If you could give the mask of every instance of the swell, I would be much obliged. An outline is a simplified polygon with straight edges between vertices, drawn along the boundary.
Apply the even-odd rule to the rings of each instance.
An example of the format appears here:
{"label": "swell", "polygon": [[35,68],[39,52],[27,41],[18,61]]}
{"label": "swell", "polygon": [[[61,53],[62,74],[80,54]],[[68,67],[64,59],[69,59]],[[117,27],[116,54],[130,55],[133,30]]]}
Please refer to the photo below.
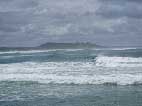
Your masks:
{"label": "swell", "polygon": [[97,56],[98,57],[102,56],[107,57],[118,57],[131,58],[135,59],[136,58],[140,59],[142,56],[142,50],[140,49],[97,49],[95,50],[45,50],[37,51],[39,50],[25,51],[14,51],[4,52],[0,52],[0,64],[16,63],[25,62],[62,62],[66,61],[71,62],[95,62]]}
{"label": "swell", "polygon": [[83,61],[93,61],[93,60],[96,56],[96,52],[92,53],[88,51],[76,50],[56,50],[54,51],[44,51],[32,52],[34,51],[28,52],[20,52],[8,53],[0,54],[0,64],[19,63],[22,62],[57,62],[72,61],[76,62]]}

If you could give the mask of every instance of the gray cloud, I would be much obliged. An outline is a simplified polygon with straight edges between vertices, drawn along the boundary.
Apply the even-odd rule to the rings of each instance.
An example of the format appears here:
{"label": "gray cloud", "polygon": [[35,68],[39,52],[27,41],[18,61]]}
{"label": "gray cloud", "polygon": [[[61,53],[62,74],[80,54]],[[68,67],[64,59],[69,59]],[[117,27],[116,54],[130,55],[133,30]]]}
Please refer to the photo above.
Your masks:
{"label": "gray cloud", "polygon": [[138,3],[142,2],[141,0],[99,0],[102,2],[107,2],[116,3],[120,3],[125,4],[123,3],[129,2],[130,3],[131,2]]}
{"label": "gray cloud", "polygon": [[[132,0],[128,0],[121,1],[121,0],[114,3],[110,2],[112,0],[108,0],[107,5],[105,4],[107,3],[102,4],[102,6],[97,12],[97,14],[107,18],[119,18],[124,17],[133,18],[137,18],[139,19],[140,18],[141,20],[142,16],[142,12],[141,12],[142,10],[141,3],[137,3],[140,1],[137,1],[133,0],[133,1],[132,3],[132,1]],[[135,3],[133,3],[134,2],[135,1]]]}
{"label": "gray cloud", "polygon": [[142,31],[141,29],[142,25],[142,6],[141,8],[142,3],[141,0],[60,0],[62,1],[56,0],[38,0],[40,1],[34,0],[0,0],[0,46],[35,46],[45,42],[51,41],[56,42],[74,42],[81,41],[86,42],[90,41],[91,42],[95,42],[102,45],[127,45],[142,46],[142,41],[141,37]]}

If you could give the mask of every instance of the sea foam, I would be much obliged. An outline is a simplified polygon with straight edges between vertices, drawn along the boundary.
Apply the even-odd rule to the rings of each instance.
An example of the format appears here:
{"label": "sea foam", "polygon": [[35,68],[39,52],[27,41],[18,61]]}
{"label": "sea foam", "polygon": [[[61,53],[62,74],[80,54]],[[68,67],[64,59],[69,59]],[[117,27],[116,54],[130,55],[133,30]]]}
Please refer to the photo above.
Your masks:
{"label": "sea foam", "polygon": [[[141,68],[139,67],[107,67],[99,66],[92,62],[26,62],[24,63],[2,64],[0,64],[0,81],[35,81],[41,83],[45,83],[50,84],[48,83],[59,84],[117,84],[122,85],[137,84],[141,84],[142,82],[142,77]],[[97,59],[108,58],[108,57],[100,57]],[[98,61],[100,60],[95,60]]]}
{"label": "sea foam", "polygon": [[142,67],[142,59],[140,56],[140,58],[126,57],[114,57],[102,56],[98,56],[96,59],[96,64],[97,66],[108,67]]}

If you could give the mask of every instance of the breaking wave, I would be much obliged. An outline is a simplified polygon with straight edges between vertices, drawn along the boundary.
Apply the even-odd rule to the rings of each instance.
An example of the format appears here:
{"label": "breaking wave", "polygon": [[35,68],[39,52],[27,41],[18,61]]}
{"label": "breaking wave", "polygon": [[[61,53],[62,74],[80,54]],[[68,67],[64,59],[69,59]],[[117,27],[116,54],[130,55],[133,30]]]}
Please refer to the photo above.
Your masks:
{"label": "breaking wave", "polygon": [[[92,62],[45,62],[41,63],[31,62],[26,62],[24,63],[2,64],[0,64],[0,81],[35,81],[41,83],[45,83],[50,84],[48,83],[59,84],[114,84],[123,85],[138,84],[142,84],[142,75],[141,68],[139,67],[103,67],[102,65],[100,66],[97,65]],[[100,58],[96,61],[100,61],[102,58],[107,58],[109,57],[98,57]],[[106,60],[104,59],[103,62],[106,62]],[[118,62],[117,60],[115,64]]]}
{"label": "breaking wave", "polygon": [[114,57],[102,56],[98,56],[96,59],[96,64],[97,66],[108,67],[142,67],[142,58],[141,57],[137,58],[129,57]]}
{"label": "breaking wave", "polygon": [[121,85],[138,84],[142,84],[142,50],[140,49],[124,48],[117,48],[113,49],[105,50],[100,49],[96,50],[85,50],[77,49],[79,50],[74,49],[60,50],[41,50],[19,51],[10,51],[0,52],[0,81],[35,81],[41,83],[67,84],[116,84]]}

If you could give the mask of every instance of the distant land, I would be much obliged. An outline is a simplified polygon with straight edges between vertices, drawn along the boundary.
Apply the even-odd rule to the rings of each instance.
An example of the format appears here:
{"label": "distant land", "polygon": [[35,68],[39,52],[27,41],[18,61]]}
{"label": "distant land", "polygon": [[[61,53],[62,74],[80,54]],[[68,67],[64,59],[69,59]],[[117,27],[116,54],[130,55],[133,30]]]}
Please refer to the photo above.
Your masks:
{"label": "distant land", "polygon": [[87,43],[89,42],[85,43],[61,43],[47,42],[49,43],[42,44],[38,46],[34,47],[0,47],[0,50],[8,50],[6,49],[11,50],[31,50],[46,49],[87,49],[96,48],[100,48],[104,47],[93,43]]}
{"label": "distant land", "polygon": [[94,48],[103,47],[92,43],[46,43],[44,44],[43,44],[39,46],[38,47],[38,48],[42,48],[53,49],[59,49],[57,48],[64,49],[81,49],[79,48],[85,49],[90,48]]}

